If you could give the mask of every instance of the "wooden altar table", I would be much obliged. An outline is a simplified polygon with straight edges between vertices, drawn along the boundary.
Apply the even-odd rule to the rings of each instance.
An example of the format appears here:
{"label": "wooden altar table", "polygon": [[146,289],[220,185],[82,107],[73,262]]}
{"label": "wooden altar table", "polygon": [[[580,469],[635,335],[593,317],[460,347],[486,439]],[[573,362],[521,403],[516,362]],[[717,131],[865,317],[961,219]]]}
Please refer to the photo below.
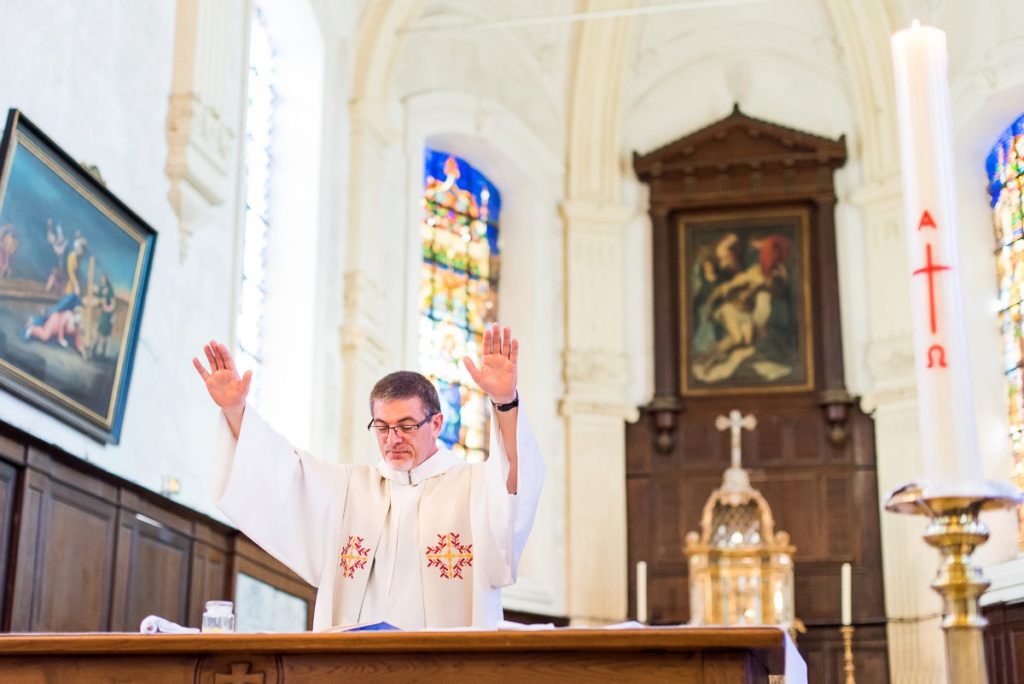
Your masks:
{"label": "wooden altar table", "polygon": [[72,634],[13,634],[0,636],[0,681],[5,684],[101,682],[139,682],[145,684],[301,684],[365,681],[384,684],[414,682],[541,682],[568,684],[575,682],[683,682],[725,684],[783,682],[786,653],[784,632],[773,628],[686,628],[627,630],[573,629],[521,632],[417,632],[145,635],[120,633]]}

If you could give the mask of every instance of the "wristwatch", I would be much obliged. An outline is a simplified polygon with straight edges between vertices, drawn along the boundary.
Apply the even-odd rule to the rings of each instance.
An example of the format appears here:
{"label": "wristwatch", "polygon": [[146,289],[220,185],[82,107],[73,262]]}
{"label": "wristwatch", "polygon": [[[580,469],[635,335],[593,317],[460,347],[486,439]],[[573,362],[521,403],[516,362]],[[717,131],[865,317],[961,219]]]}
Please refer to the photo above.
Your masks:
{"label": "wristwatch", "polygon": [[492,399],[492,404],[497,411],[502,412],[506,412],[511,410],[519,405],[519,396],[517,390],[514,399],[510,402],[503,404],[495,404]]}

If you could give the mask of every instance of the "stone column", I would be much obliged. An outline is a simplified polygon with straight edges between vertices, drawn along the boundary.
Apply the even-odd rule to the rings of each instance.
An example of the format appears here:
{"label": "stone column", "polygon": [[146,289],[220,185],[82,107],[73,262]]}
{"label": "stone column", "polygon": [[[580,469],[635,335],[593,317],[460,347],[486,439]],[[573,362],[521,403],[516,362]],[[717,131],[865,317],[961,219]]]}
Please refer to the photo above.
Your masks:
{"label": "stone column", "polygon": [[[581,23],[570,93],[566,198],[561,210],[565,221],[566,339],[564,358],[565,396],[561,404],[566,432],[568,543],[567,566],[568,615],[577,624],[612,622],[624,620],[627,610],[627,562],[625,474],[625,419],[635,418],[635,408],[625,405],[628,375],[624,344],[624,231],[636,209],[619,203],[622,179],[621,122],[621,78],[629,44],[630,19],[609,19]],[[592,0],[582,9],[595,12],[622,4],[603,0]]]}
{"label": "stone column", "polygon": [[560,408],[566,425],[568,548],[568,610],[574,622],[584,624],[623,620],[627,610],[625,451],[625,419],[636,420],[636,408],[624,404],[628,377],[623,345],[623,231],[634,212],[633,207],[598,205],[570,201],[562,205],[566,229],[567,341],[564,357],[566,392]]}
{"label": "stone column", "polygon": [[[375,101],[355,101],[350,107],[351,143],[348,221],[345,250],[344,297],[344,315],[341,331],[342,374],[339,437],[342,458],[359,462],[368,455],[376,453],[376,446],[365,430],[368,417],[367,393],[375,381],[389,370],[395,351],[387,336],[385,321],[388,314],[384,289],[376,279],[382,272],[382,250],[386,249],[387,233],[379,228],[383,223],[380,208],[381,197],[378,180],[384,174],[388,156],[400,144],[400,132],[390,124],[385,105]],[[399,256],[405,253],[399,245],[390,245]],[[400,267],[404,267],[404,260],[399,260]]]}
{"label": "stone column", "polygon": [[209,216],[209,209],[222,204],[232,195],[239,166],[235,143],[244,135],[244,101],[249,21],[252,12],[250,2],[231,3],[214,0],[178,0],[175,33],[174,62],[167,125],[168,154],[166,172],[170,182],[168,198],[179,220],[179,255],[182,260],[187,254],[189,240],[196,226]]}

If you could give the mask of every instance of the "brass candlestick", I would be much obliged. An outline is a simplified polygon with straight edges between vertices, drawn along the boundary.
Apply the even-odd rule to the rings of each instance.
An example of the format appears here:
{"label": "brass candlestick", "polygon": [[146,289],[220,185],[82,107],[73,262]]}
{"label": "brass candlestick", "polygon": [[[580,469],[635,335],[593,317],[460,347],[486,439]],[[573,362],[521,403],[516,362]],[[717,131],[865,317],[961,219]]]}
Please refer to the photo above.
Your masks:
{"label": "brass candlestick", "polygon": [[852,648],[853,633],[855,628],[849,625],[846,625],[839,628],[842,635],[844,650],[844,664],[845,680],[844,684],[856,684],[854,675],[855,671]]}
{"label": "brass candlestick", "polygon": [[931,587],[942,596],[944,602],[942,627],[945,634],[946,657],[949,684],[987,684],[988,680],[982,636],[987,621],[980,613],[979,599],[989,585],[978,568],[972,566],[973,550],[988,539],[989,531],[978,516],[982,510],[1010,508],[1020,504],[1024,499],[1016,489],[1007,483],[984,482],[971,486],[971,493],[933,493],[919,485],[912,483],[899,488],[890,495],[885,508],[891,512],[928,516],[931,520],[924,534],[925,541],[939,550],[941,557],[940,567]]}

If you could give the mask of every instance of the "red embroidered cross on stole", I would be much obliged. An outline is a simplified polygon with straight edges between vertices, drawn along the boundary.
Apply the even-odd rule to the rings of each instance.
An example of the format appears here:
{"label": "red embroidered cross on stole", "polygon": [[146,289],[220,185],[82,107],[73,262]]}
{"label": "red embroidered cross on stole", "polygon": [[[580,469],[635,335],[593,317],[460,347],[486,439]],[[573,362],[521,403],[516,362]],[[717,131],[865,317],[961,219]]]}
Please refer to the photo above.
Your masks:
{"label": "red embroidered cross on stole", "polygon": [[346,543],[342,548],[339,554],[340,560],[340,566],[344,577],[350,579],[354,578],[356,570],[365,569],[369,558],[371,549],[367,547],[363,546],[364,538],[352,535],[349,535]]}
{"label": "red embroidered cross on stole", "polygon": [[441,579],[464,579],[463,569],[472,566],[473,557],[472,544],[460,544],[460,534],[452,532],[437,535],[438,542],[437,546],[428,546],[426,552],[427,568],[438,568]]}

